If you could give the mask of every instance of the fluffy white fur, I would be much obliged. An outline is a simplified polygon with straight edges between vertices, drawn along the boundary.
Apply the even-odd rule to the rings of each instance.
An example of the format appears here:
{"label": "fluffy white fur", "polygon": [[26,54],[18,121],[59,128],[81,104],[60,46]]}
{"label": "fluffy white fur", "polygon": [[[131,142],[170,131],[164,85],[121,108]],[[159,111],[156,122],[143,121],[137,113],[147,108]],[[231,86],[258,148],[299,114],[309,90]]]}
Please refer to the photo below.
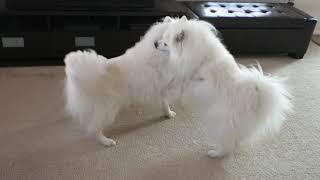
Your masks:
{"label": "fluffy white fur", "polygon": [[234,58],[228,51],[212,31],[214,27],[208,23],[201,21],[182,19],[171,24],[164,34],[162,39],[158,43],[158,49],[165,52],[169,52],[170,59],[181,65],[182,77],[191,80],[184,89],[184,98],[185,102],[194,104],[193,107],[204,112],[202,117],[205,121],[209,136],[213,143],[213,148],[207,154],[212,157],[219,157],[231,152],[239,142],[248,139],[253,139],[263,132],[274,132],[278,130],[285,118],[286,113],[291,109],[290,95],[282,80],[274,77],[264,75],[260,67],[256,68],[252,67],[248,68],[237,64]]}
{"label": "fluffy white fur", "polygon": [[92,51],[82,51],[72,52],[66,55],[65,62],[66,82],[65,80],[66,106],[67,110],[89,133],[93,133],[102,144],[107,146],[116,145],[115,141],[104,136],[102,132],[104,128],[112,124],[119,110],[133,104],[142,104],[148,102],[159,102],[159,106],[161,106],[165,115],[170,118],[175,117],[175,112],[170,110],[169,103],[174,100],[174,96],[169,96],[169,90],[173,89],[181,85],[175,80],[177,66],[173,66],[169,60],[167,52],[160,51],[155,48],[155,42],[161,38],[163,33],[171,22],[177,20],[166,17],[163,22],[157,23],[150,28],[140,42],[136,43],[135,46],[129,49],[122,55],[108,60]]}

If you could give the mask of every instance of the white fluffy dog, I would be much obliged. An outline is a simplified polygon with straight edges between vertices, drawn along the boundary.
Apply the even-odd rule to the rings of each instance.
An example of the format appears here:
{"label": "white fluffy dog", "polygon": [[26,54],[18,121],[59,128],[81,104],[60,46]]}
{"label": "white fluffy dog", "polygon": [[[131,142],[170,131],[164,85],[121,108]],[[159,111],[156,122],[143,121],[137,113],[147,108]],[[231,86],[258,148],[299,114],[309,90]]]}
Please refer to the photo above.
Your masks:
{"label": "white fluffy dog", "polygon": [[209,110],[201,117],[205,120],[211,140],[215,140],[213,149],[207,152],[210,157],[219,157],[231,152],[238,142],[254,137],[265,130],[272,132],[279,129],[285,117],[285,114],[291,109],[290,94],[280,80],[269,76],[265,76],[260,68],[247,68],[237,64],[234,58],[228,51],[212,31],[215,31],[214,27],[210,24],[203,21],[181,19],[180,21],[172,22],[164,34],[162,39],[158,41],[158,49],[169,53],[170,59],[180,64],[185,74],[184,78],[191,78],[191,80],[185,88],[185,100],[190,99],[192,103],[197,104],[199,109],[204,109]]}
{"label": "white fluffy dog", "polygon": [[93,51],[83,51],[72,52],[65,56],[65,61],[66,81],[65,86],[67,111],[85,127],[89,133],[94,133],[102,144],[106,146],[111,146],[117,143],[113,140],[103,135],[102,130],[114,122],[115,117],[121,108],[124,108],[132,104],[142,104],[148,102],[159,102],[159,106],[162,106],[165,116],[172,119],[176,113],[170,110],[169,103],[174,100],[174,96],[169,96],[169,91],[173,90],[177,87],[181,86],[178,81],[175,81],[176,71],[177,66],[169,60],[167,52],[157,50],[155,42],[161,38],[163,33],[171,22],[177,21],[167,16],[162,23],[157,23],[150,28],[140,42],[136,43],[135,46],[129,49],[122,55],[108,60],[102,56],[98,55]]}

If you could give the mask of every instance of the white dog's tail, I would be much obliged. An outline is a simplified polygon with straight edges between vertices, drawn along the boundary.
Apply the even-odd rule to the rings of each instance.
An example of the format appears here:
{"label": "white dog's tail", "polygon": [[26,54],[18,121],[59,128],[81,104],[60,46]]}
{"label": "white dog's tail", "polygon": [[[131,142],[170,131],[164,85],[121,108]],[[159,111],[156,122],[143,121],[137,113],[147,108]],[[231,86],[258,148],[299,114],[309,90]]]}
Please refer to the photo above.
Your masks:
{"label": "white dog's tail", "polygon": [[97,89],[97,84],[98,86],[101,79],[102,81],[103,76],[106,72],[106,66],[107,60],[104,56],[98,55],[95,51],[92,50],[88,51],[78,51],[72,52],[66,55],[64,60],[65,64],[65,69],[67,77],[68,78],[72,78],[74,81],[79,82],[81,81],[80,85],[84,88],[88,88]]}
{"label": "white dog's tail", "polygon": [[[245,116],[240,119],[244,120],[238,124],[242,138],[249,140],[255,140],[261,137],[261,135],[271,135],[279,130],[286,117],[287,113],[291,111],[292,107],[291,100],[291,95],[284,84],[284,80],[279,78],[269,76],[263,74],[261,67],[258,64],[258,68],[252,67],[251,68],[241,67],[241,73],[240,90],[238,95],[243,97],[240,97],[240,101],[243,107],[241,109],[245,112],[238,112],[243,114]],[[248,132],[254,132],[249,134]]]}
{"label": "white dog's tail", "polygon": [[104,84],[103,81],[106,69],[106,58],[97,54],[93,51],[78,51],[67,54],[64,60],[65,64],[66,77],[65,84],[66,108],[67,112],[72,116],[74,120],[80,121],[80,124],[86,128],[88,132],[95,131],[99,127],[101,122],[96,122],[92,119],[93,115],[96,110],[97,103],[101,101],[99,97],[99,90],[102,90],[101,86]]}

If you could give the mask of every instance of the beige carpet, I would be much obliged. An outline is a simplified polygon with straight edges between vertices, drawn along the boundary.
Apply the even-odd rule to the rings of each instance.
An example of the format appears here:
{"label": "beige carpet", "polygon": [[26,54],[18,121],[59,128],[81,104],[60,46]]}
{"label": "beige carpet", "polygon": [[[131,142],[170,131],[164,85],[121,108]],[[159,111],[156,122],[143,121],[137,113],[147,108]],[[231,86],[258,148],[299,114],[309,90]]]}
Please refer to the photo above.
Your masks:
{"label": "beige carpet", "polygon": [[320,46],[320,36],[318,33],[317,35],[315,35],[312,37],[312,41],[316,44]]}
{"label": "beige carpet", "polygon": [[62,85],[64,76],[63,67],[4,68],[0,68],[0,179],[6,180],[27,179],[33,180],[56,179],[63,179],[67,180],[76,179],[101,179],[116,180],[120,179],[145,180],[180,180],[197,179],[201,180],[214,179],[310,179],[320,179],[320,53],[320,48],[311,43],[308,53],[303,60],[296,60],[286,57],[242,57],[239,62],[247,64],[259,60],[266,71],[278,75],[287,75],[295,98],[295,112],[289,118],[279,135],[250,147],[245,145],[239,149],[231,156],[221,159],[209,159],[206,155],[209,146],[205,143],[205,136],[197,119],[181,109],[177,109],[178,114],[175,120],[165,120],[157,118],[157,114],[138,108],[133,108],[124,112],[118,117],[118,121],[109,133],[119,143],[116,147],[104,148],[88,137],[84,136],[81,130],[71,124],[64,112],[63,107]]}

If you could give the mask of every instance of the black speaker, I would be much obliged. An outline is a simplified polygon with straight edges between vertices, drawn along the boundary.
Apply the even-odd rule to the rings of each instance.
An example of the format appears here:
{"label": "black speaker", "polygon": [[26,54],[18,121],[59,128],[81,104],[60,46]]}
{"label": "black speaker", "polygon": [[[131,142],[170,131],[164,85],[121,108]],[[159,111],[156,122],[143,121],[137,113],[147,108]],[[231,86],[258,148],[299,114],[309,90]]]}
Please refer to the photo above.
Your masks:
{"label": "black speaker", "polygon": [[69,10],[67,11],[74,10],[119,10],[132,9],[137,10],[141,8],[145,9],[152,8],[154,4],[153,0],[133,0],[135,1],[129,0],[6,0],[6,5],[9,10]]}

